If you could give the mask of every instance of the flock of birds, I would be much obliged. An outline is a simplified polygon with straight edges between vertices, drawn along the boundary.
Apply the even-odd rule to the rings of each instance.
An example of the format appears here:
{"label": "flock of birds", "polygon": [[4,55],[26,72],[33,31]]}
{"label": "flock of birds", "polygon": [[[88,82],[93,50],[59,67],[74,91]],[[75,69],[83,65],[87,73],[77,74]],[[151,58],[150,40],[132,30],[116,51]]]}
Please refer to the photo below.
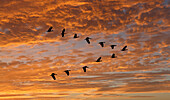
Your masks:
{"label": "flock of birds", "polygon": [[[55,75],[58,75],[54,73],[53,73],[50,75],[55,81],[56,79]],[[90,44],[90,39],[92,38],[86,37],[85,39],[88,44]],[[127,47],[128,46],[124,46],[121,50],[121,51],[125,51],[128,50]],[[86,72],[86,69],[90,67],[85,66],[81,68],[84,70],[82,71]],[[65,29],[63,29],[61,34],[62,36],[63,38],[65,34]],[[66,70],[64,71],[67,75],[68,77],[69,75],[69,71],[72,71],[70,70]],[[53,31],[52,28],[54,27],[50,27],[47,31],[48,32],[52,32]],[[104,47],[104,43],[106,42],[100,42],[98,43],[102,46],[100,47]],[[97,62],[101,62],[101,57],[100,57],[95,61]],[[110,46],[113,50],[115,46],[118,46],[116,45],[110,45]],[[115,54],[113,53],[111,57],[112,58],[116,58]],[[73,38],[78,38],[79,37],[76,33]]]}

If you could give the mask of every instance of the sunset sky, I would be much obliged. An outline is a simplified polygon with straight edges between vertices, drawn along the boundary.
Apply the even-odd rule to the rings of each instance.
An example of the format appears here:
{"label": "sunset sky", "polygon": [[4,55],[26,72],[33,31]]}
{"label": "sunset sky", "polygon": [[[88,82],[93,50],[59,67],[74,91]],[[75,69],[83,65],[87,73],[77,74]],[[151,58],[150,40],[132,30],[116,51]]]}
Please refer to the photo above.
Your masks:
{"label": "sunset sky", "polygon": [[[0,99],[5,100],[86,100],[169,100],[170,96],[170,0],[0,0]],[[64,28],[66,29],[65,37],[61,37],[61,33]],[[84,40],[86,37],[90,37],[91,44],[89,44]],[[83,72],[82,66],[88,66],[87,73]],[[56,73],[56,80],[52,80],[51,73]],[[65,75],[64,70],[70,70],[70,76]],[[102,57],[102,62],[95,62],[98,57]],[[45,32],[52,26],[53,28],[53,32]],[[105,42],[103,49],[98,43],[101,42]],[[122,48],[127,45],[127,51],[121,51]],[[78,34],[79,38],[73,39],[74,34]],[[115,49],[111,49],[110,45],[117,45]],[[110,58],[114,52],[117,58]]]}

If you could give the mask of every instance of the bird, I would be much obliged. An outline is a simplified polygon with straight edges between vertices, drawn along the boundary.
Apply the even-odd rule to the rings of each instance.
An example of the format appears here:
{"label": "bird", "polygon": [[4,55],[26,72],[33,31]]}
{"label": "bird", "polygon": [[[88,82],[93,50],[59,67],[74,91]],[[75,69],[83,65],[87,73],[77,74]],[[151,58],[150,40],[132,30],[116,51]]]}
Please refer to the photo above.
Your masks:
{"label": "bird", "polygon": [[88,40],[92,38],[86,37],[86,39],[84,40],[86,40],[88,44],[90,44],[90,40]]}
{"label": "bird", "polygon": [[90,68],[86,66],[85,66],[83,67],[82,67],[84,71],[85,72],[86,72],[86,68]]}
{"label": "bird", "polygon": [[53,79],[56,80],[55,75],[58,75],[54,73],[53,73],[49,76],[52,76]]}
{"label": "bird", "polygon": [[74,38],[78,38],[79,36],[78,37],[76,33],[74,36]]}
{"label": "bird", "polygon": [[110,45],[113,50],[115,46],[118,46],[116,45]]}
{"label": "bird", "polygon": [[127,48],[126,50],[127,46],[123,46],[125,47],[120,51],[124,51],[128,50]]}
{"label": "bird", "polygon": [[106,42],[100,42],[98,43],[102,46],[100,47],[104,47],[104,43]]}
{"label": "bird", "polygon": [[64,71],[67,75],[68,77],[69,75],[69,71],[72,71],[70,70],[66,70]]}
{"label": "bird", "polygon": [[100,56],[96,61],[97,62],[101,62],[102,61]]}
{"label": "bird", "polygon": [[54,27],[50,27],[47,31],[48,32],[52,32],[53,31],[52,28]]}
{"label": "bird", "polygon": [[111,57],[112,58],[116,58],[115,54],[113,53]]}
{"label": "bird", "polygon": [[61,34],[62,36],[63,37],[64,37],[65,31],[65,29],[63,29]]}

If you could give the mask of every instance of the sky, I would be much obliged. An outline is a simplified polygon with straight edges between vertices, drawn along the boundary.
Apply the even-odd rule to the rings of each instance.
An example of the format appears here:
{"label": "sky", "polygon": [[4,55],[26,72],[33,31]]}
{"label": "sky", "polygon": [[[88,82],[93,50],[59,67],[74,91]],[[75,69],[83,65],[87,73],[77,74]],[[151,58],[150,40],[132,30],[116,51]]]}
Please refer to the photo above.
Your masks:
{"label": "sky", "polygon": [[[0,0],[0,80],[0,99],[5,100],[67,100],[169,100],[170,96],[170,23],[170,0]],[[89,36],[91,42],[89,45],[84,39]],[[56,80],[52,80],[51,73],[56,73]],[[61,37],[61,32],[65,27],[65,37]],[[83,72],[82,66],[88,66],[87,72]],[[98,57],[102,57],[102,62],[95,62]],[[46,32],[52,25],[54,31],[50,32]],[[66,76],[65,70],[70,70],[70,76]],[[98,43],[100,42],[105,42],[103,49]],[[127,51],[121,51],[122,48],[127,45]],[[113,53],[118,57],[115,58],[110,58]],[[74,34],[78,34],[79,38],[73,38]],[[113,49],[111,49],[110,45],[118,45]]]}

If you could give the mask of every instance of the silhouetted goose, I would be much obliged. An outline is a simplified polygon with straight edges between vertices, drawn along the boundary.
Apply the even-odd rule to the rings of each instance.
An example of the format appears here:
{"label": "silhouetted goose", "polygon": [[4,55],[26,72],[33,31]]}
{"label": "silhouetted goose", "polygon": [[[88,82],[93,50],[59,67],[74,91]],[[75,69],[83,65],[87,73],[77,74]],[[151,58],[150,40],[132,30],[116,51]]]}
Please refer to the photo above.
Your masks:
{"label": "silhouetted goose", "polygon": [[48,32],[52,32],[53,31],[52,28],[54,27],[50,27],[47,31]]}
{"label": "silhouetted goose", "polygon": [[65,31],[65,29],[63,29],[61,34],[62,36],[63,37],[64,37]]}
{"label": "silhouetted goose", "polygon": [[110,45],[113,50],[115,46],[118,46],[116,45]]}
{"label": "silhouetted goose", "polygon": [[115,54],[113,53],[111,57],[112,58],[116,58]]}
{"label": "silhouetted goose", "polygon": [[53,79],[56,80],[55,75],[58,75],[54,73],[53,73],[49,76],[52,76]]}
{"label": "silhouetted goose", "polygon": [[125,51],[129,49],[125,49],[128,47],[126,46],[120,51]]}
{"label": "silhouetted goose", "polygon": [[100,42],[98,43],[102,46],[100,47],[104,47],[104,43],[106,42]]}
{"label": "silhouetted goose", "polygon": [[82,67],[84,71],[85,72],[86,72],[86,68],[90,68],[86,66],[85,66],[83,67]]}
{"label": "silhouetted goose", "polygon": [[100,56],[96,61],[97,62],[101,62],[102,61]]}
{"label": "silhouetted goose", "polygon": [[64,71],[69,77],[69,71],[72,71],[70,70],[66,70]]}
{"label": "silhouetted goose", "polygon": [[79,36],[78,37],[76,33],[74,36],[74,38],[78,38]]}
{"label": "silhouetted goose", "polygon": [[86,40],[88,44],[90,44],[90,40],[88,40],[92,38],[86,37],[86,39],[84,40]]}

